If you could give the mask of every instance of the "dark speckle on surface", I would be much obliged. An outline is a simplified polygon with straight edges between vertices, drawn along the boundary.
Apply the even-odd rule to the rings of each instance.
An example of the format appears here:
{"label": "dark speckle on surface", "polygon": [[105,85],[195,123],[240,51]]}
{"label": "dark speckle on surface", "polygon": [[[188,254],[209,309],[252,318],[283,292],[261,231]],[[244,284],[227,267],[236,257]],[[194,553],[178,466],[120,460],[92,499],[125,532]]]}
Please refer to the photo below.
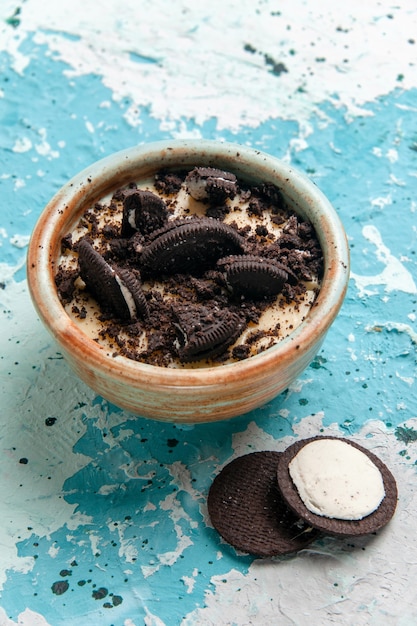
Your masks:
{"label": "dark speckle on surface", "polygon": [[105,598],[108,594],[108,589],[105,588],[105,587],[101,587],[98,589],[93,591],[92,594],[93,598],[97,600]]}
{"label": "dark speckle on surface", "polygon": [[266,65],[268,66],[270,72],[275,75],[279,76],[283,73],[287,73],[288,69],[285,64],[281,62],[274,59],[270,54],[261,52],[255,47],[251,43],[246,43],[243,49],[251,54],[258,54],[262,56]]}
{"label": "dark speckle on surface", "polygon": [[60,580],[62,581],[58,581],[54,582],[51,588],[53,593],[56,595],[61,595],[65,593],[68,589],[69,587],[69,583],[64,580]]}
{"label": "dark speckle on surface", "polygon": [[11,16],[5,19],[5,22],[9,25],[14,28],[17,28],[20,24],[20,18],[19,18],[21,11],[20,7],[17,7],[14,12]]}
{"label": "dark speckle on surface", "polygon": [[274,58],[267,54],[266,55],[265,53],[264,58],[266,65],[270,67],[270,69],[271,73],[277,76],[279,76],[283,73],[287,73],[289,71],[288,70],[284,63],[275,60]]}
{"label": "dark speckle on surface", "polygon": [[325,370],[324,366],[327,362],[327,360],[326,358],[319,355],[318,354],[313,360],[310,365],[311,368],[316,369],[324,368]]}
{"label": "dark speckle on surface", "polygon": [[118,606],[119,605],[123,602],[123,598],[121,596],[117,595],[113,595],[112,600],[114,606]]}
{"label": "dark speckle on surface", "polygon": [[395,435],[398,440],[403,442],[407,444],[417,441],[417,430],[406,426],[398,426],[395,431]]}

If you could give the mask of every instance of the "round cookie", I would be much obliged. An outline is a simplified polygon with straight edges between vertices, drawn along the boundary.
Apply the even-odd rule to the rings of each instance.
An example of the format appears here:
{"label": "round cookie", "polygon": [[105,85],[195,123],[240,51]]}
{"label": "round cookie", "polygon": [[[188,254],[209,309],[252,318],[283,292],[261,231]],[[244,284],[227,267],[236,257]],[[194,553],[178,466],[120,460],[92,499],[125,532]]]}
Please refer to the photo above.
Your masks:
{"label": "round cookie", "polygon": [[297,280],[290,270],[283,265],[271,259],[253,255],[243,255],[238,255],[230,256],[220,260],[217,264],[221,268],[224,266],[226,281],[231,289],[237,294],[253,298],[257,298],[261,299],[276,295],[280,293],[286,281],[288,281],[294,284]]}
{"label": "round cookie", "polygon": [[168,210],[164,201],[157,195],[149,191],[138,189],[125,190],[123,201],[123,215],[121,233],[122,237],[130,237],[134,232],[138,231],[143,234],[147,234],[160,228],[168,221]]}
{"label": "round cookie", "polygon": [[209,491],[208,500],[208,511],[212,524],[224,539],[238,550],[258,556],[266,557],[284,554],[302,550],[321,534],[313,529],[290,510],[280,495],[276,480],[277,466],[282,453],[270,451],[248,454],[235,459],[223,468],[214,480]]}
{"label": "round cookie", "polygon": [[193,219],[169,222],[166,227],[155,232],[150,243],[143,248],[140,261],[142,269],[152,275],[182,273],[201,274],[206,270],[214,267],[219,258],[226,255],[241,253],[244,248],[245,240],[232,226],[211,218]]}
{"label": "round cookie", "polygon": [[[324,533],[339,536],[359,536],[375,532],[387,524],[394,514],[397,502],[398,493],[395,478],[385,464],[374,454],[353,441],[344,438],[327,436],[315,437],[298,441],[287,448],[281,455],[278,462],[277,479],[279,488],[285,501],[292,511],[308,524]],[[341,441],[352,446],[367,456],[379,470],[384,485],[385,495],[376,510],[360,519],[353,520],[332,518],[314,513],[304,504],[289,472],[289,464],[303,447],[308,444],[319,440],[334,440]]]}

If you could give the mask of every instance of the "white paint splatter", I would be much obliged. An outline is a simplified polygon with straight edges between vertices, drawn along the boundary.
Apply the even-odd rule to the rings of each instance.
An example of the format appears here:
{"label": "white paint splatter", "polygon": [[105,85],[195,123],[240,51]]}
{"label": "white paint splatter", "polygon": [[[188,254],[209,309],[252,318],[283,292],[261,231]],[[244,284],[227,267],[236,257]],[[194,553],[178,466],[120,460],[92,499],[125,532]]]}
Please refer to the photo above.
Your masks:
{"label": "white paint splatter", "polygon": [[138,550],[134,538],[126,538],[125,533],[126,529],[131,527],[131,522],[117,522],[117,526],[112,520],[108,525],[110,531],[116,531],[118,534],[119,545],[119,549],[118,554],[121,559],[123,558],[125,562],[129,563],[133,563],[137,560],[138,556]]}
{"label": "white paint splatter", "polygon": [[26,185],[25,180],[19,177],[15,179],[14,186],[14,191],[16,191],[20,189],[25,187]]}
{"label": "white paint splatter", "polygon": [[16,234],[10,238],[10,244],[17,248],[22,249],[28,246],[30,238],[30,235],[20,235]]}
{"label": "white paint splatter", "polygon": [[146,616],[144,618],[144,626],[167,626],[165,622],[164,622],[157,616],[153,614],[145,607],[146,612]]}
{"label": "white paint splatter", "polygon": [[396,186],[400,187],[404,187],[406,186],[406,182],[404,180],[400,179],[393,174],[390,174],[389,179],[389,183]]}
{"label": "white paint splatter", "polygon": [[114,493],[120,489],[121,487],[119,484],[115,483],[116,484],[112,484],[102,485],[97,492],[100,495],[108,495]]}
{"label": "white paint splatter", "polygon": [[417,293],[417,287],[411,274],[404,266],[399,259],[392,255],[388,247],[384,245],[381,235],[375,226],[371,225],[365,225],[362,231],[364,237],[374,245],[376,249],[376,258],[386,266],[378,275],[368,276],[361,275],[351,272],[351,278],[355,281],[359,297],[375,295],[378,291],[367,289],[372,286],[384,285],[386,292],[399,291],[413,294]]}
{"label": "white paint splatter", "polygon": [[381,209],[392,204],[392,198],[390,194],[386,195],[388,196],[384,196],[373,198],[371,201],[371,205],[377,207]]}
{"label": "white paint splatter", "polygon": [[356,360],[357,362],[358,358],[356,351],[350,348],[348,348],[347,351],[350,356],[351,360],[355,362]]}
{"label": "white paint splatter", "polygon": [[417,344],[417,332],[408,324],[400,322],[387,321],[376,325],[369,325],[364,328],[368,332],[373,332],[377,329],[380,333],[384,328],[388,331],[395,331],[399,333],[403,333],[407,334],[410,338],[413,344]]}
{"label": "white paint splatter", "polygon": [[7,617],[7,615],[3,608],[0,607],[0,626],[51,626],[42,615],[27,608],[23,612],[19,613],[17,618],[17,622]]}
{"label": "white paint splatter", "polygon": [[58,150],[53,150],[50,144],[47,140],[47,132],[45,128],[42,128],[37,131],[40,137],[40,142],[34,146],[37,153],[41,156],[51,159],[59,158],[60,154]]}
{"label": "white paint splatter", "polygon": [[181,579],[185,585],[187,594],[193,593],[192,592],[195,586],[196,580],[197,575],[198,577],[198,570],[195,568],[193,571],[192,576],[187,576],[185,575],[181,577]]}
{"label": "white paint splatter", "polygon": [[[234,451],[234,456],[238,457],[252,452],[265,450],[268,449],[276,449],[277,443],[276,439],[271,435],[269,435],[254,422],[250,422],[244,431],[233,434],[232,441],[232,447]],[[228,458],[225,464],[231,462]]]}
{"label": "white paint splatter", "polygon": [[391,164],[397,162],[399,157],[398,152],[396,149],[392,148],[387,151],[387,157]]}
{"label": "white paint splatter", "polygon": [[24,137],[16,139],[15,143],[12,149],[13,152],[18,153],[24,153],[32,149],[32,143],[30,139],[26,137]]}
{"label": "white paint splatter", "polygon": [[179,4],[172,3],[168,12],[165,0],[153,0],[139,16],[137,4],[131,0],[104,0],[100,3],[86,3],[82,0],[49,3],[45,12],[43,0],[32,0],[21,7],[19,28],[13,29],[4,22],[12,10],[11,6],[1,7],[0,48],[10,54],[15,71],[23,75],[30,61],[29,55],[22,52],[22,45],[29,36],[39,45],[47,45],[54,58],[67,62],[69,77],[93,74],[99,75],[117,100],[130,99],[133,103],[126,115],[131,124],[139,123],[135,110],[138,105],[149,106],[151,115],[160,120],[194,119],[198,124],[214,118],[219,128],[236,129],[241,126],[255,126],[267,119],[278,117],[306,121],[319,103],[328,100],[338,107],[347,106],[347,117],[370,114],[365,105],[399,86],[398,77],[402,75],[401,88],[408,89],[417,86],[417,73],[403,65],[412,52],[410,41],[415,37],[415,0],[403,0],[398,7],[388,0],[382,0],[377,4],[353,0],[348,3],[322,3],[318,1],[297,0],[281,4],[278,12],[275,1],[254,2],[250,0],[212,0],[211,5],[185,0]]}
{"label": "white paint splatter", "polygon": [[91,551],[93,556],[95,555],[100,554],[99,544],[100,540],[100,537],[96,532],[90,531],[88,535],[89,541],[90,541]]}
{"label": "white paint splatter", "polygon": [[177,543],[175,549],[164,552],[157,555],[157,559],[141,567],[142,574],[147,578],[155,574],[163,566],[169,566],[176,562],[187,548],[193,545],[191,538],[184,533],[183,522],[187,524],[190,529],[196,529],[198,526],[198,522],[192,519],[189,514],[185,511],[180,501],[177,496],[180,491],[185,491],[196,501],[203,501],[202,494],[193,488],[192,483],[190,469],[180,462],[175,462],[167,467],[177,488],[177,491],[167,495],[159,504],[160,510],[168,512],[173,525]]}
{"label": "white paint splatter", "polygon": [[59,553],[60,549],[58,545],[55,543],[54,543],[49,547],[48,551],[48,555],[52,558],[56,558]]}

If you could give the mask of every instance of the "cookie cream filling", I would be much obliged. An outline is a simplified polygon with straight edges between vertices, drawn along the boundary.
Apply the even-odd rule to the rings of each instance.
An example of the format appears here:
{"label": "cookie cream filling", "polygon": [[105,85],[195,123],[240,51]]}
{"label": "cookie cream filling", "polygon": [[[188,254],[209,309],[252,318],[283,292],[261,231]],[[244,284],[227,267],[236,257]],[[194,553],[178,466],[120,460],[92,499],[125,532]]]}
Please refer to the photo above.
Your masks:
{"label": "cookie cream filling", "polygon": [[135,214],[135,209],[131,209],[128,214],[128,222],[130,226],[134,229],[136,229]]}
{"label": "cookie cream filling", "polygon": [[117,274],[115,272],[115,279],[119,287],[130,313],[132,319],[137,313],[136,305],[133,297],[130,291],[124,284]]}
{"label": "cookie cream filling", "polygon": [[311,512],[321,516],[345,520],[360,520],[375,511],[381,503],[385,495],[384,484],[380,471],[367,455],[355,447],[345,442],[334,439],[320,439],[309,443],[302,447],[289,464],[289,473],[304,504]]}

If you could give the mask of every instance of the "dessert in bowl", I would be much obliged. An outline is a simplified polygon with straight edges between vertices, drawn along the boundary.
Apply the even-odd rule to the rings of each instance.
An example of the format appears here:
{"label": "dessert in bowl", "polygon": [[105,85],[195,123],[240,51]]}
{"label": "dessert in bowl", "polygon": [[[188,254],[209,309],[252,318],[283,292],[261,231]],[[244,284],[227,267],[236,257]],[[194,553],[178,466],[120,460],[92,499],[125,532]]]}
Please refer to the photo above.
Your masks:
{"label": "dessert in bowl", "polygon": [[[344,229],[332,205],[310,179],[276,158],[245,146],[202,140],[177,140],[144,145],[125,150],[99,161],[70,180],[46,206],[32,234],[28,255],[28,282],[32,299],[43,323],[53,335],[70,366],[96,392],[113,403],[135,414],[160,420],[196,423],[230,418],[259,407],[283,391],[311,363],[342,304],[349,276],[349,253]],[[110,282],[113,287],[111,295],[101,293]]]}

